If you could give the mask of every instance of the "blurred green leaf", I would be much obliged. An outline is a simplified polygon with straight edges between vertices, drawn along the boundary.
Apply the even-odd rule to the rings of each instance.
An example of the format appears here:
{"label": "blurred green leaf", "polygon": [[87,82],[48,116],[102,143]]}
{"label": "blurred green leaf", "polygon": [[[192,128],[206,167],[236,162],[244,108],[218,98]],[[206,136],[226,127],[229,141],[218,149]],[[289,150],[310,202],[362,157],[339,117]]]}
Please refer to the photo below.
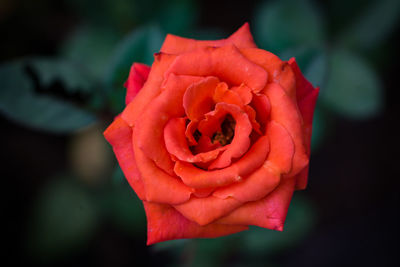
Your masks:
{"label": "blurred green leaf", "polygon": [[265,1],[257,8],[254,21],[255,33],[257,44],[263,48],[277,53],[293,46],[306,45],[314,45],[322,42],[324,38],[324,31],[323,22],[313,2],[308,0],[295,1],[289,0],[282,1]]}
{"label": "blurred green leaf", "polygon": [[70,93],[74,93],[78,91],[85,93],[89,93],[92,88],[92,81],[88,78],[88,74],[85,74],[83,70],[76,64],[70,61],[60,59],[37,57],[26,59],[26,63],[33,68],[35,73],[38,76],[40,85],[45,88],[50,87],[54,82],[59,81],[63,84],[65,89]]}
{"label": "blurred green leaf", "polygon": [[399,21],[400,15],[400,1],[396,0],[378,0],[380,1],[375,1],[365,9],[363,13],[356,19],[354,23],[347,28],[339,39],[341,45],[349,45],[367,49],[372,48],[377,45],[378,45],[387,38],[392,31],[398,26],[397,22]]}
{"label": "blurred green leaf", "polygon": [[[30,127],[55,132],[70,132],[86,126],[95,121],[95,118],[90,114],[66,102],[44,94],[39,94],[34,91],[34,84],[31,78],[27,73],[25,69],[26,61],[22,60],[6,64],[0,65],[0,111],[11,119]],[[40,78],[47,82],[53,78],[55,73],[47,75]]]}
{"label": "blurred green leaf", "polygon": [[128,76],[131,65],[135,62],[139,62],[151,65],[153,61],[153,54],[159,51],[165,36],[157,26],[145,26],[134,30],[125,37],[115,48],[111,60],[108,65],[110,65],[106,76],[108,84],[118,85],[122,85],[122,84]]}
{"label": "blurred green leaf", "polygon": [[121,229],[130,234],[136,235],[145,231],[146,227],[146,219],[143,205],[141,201],[137,196],[126,180],[121,169],[118,166],[114,172],[112,179],[114,183],[110,190],[109,201],[110,205],[109,214],[111,220]]}
{"label": "blurred green leaf", "polygon": [[383,90],[380,81],[372,68],[360,57],[350,51],[342,50],[334,50],[330,56],[330,64],[328,72],[326,87],[321,88],[320,96],[320,100],[334,111],[345,116],[356,119],[366,119],[379,113],[383,106]]}
{"label": "blurred green leaf", "polygon": [[125,33],[133,27],[150,23],[156,23],[160,25],[163,30],[171,33],[184,35],[189,32],[196,21],[198,16],[198,10],[196,1],[192,0],[171,0],[167,1],[159,0],[116,0],[112,1],[104,0],[97,0],[87,1],[71,0],[69,4],[81,14],[79,15],[92,24],[102,26],[109,26],[119,33]]}
{"label": "blurred green leaf", "polygon": [[29,226],[30,232],[30,249],[34,256],[45,261],[60,257],[65,257],[73,253],[78,251],[89,241],[96,229],[97,225],[97,211],[92,198],[85,189],[69,177],[60,179],[57,177],[45,187],[34,204],[32,216]]}
{"label": "blurred green leaf", "polygon": [[112,107],[116,112],[120,112],[124,106],[125,88],[122,86],[128,77],[131,65],[135,62],[139,62],[151,65],[153,61],[153,54],[160,50],[164,37],[164,35],[158,27],[154,26],[148,26],[136,29],[126,36],[117,46],[109,64],[108,65],[109,67],[105,76],[105,84],[111,91],[111,95]]}
{"label": "blurred green leaf", "polygon": [[83,65],[93,75],[97,77],[102,77],[106,68],[113,49],[116,44],[119,37],[116,32],[109,28],[89,25],[85,25],[77,29],[64,43],[61,49],[61,55],[65,58]]}
{"label": "blurred green leaf", "polygon": [[326,52],[322,50],[316,53],[312,58],[306,68],[304,68],[304,76],[316,87],[324,87],[326,81],[328,69],[328,57]]}

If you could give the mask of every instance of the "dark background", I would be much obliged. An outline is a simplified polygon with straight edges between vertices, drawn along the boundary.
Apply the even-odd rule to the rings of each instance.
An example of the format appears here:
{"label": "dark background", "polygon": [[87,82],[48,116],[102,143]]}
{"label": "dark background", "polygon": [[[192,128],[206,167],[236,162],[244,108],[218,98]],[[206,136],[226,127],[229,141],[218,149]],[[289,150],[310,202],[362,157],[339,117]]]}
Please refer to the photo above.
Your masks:
{"label": "dark background", "polygon": [[[87,124],[68,126],[64,115],[38,124],[30,116],[14,117],[16,111],[0,104],[2,201],[4,228],[5,261],[9,264],[70,265],[84,265],[117,266],[121,265],[168,266],[389,266],[396,265],[398,246],[399,179],[398,166],[399,133],[394,129],[398,119],[398,65],[400,41],[399,6],[395,1],[381,1],[395,12],[388,14],[388,9],[371,8],[378,1],[283,1],[290,6],[310,4],[323,27],[323,38],[316,41],[307,35],[286,39],[286,29],[294,26],[286,20],[299,19],[292,9],[277,19],[284,33],[280,40],[274,42],[272,29],[262,24],[264,17],[273,16],[264,7],[276,8],[273,1],[174,1],[167,5],[161,1],[54,1],[2,0],[0,5],[1,69],[17,62],[23,62],[23,71],[33,84],[33,93],[38,96],[46,95],[94,114],[95,119]],[[133,60],[151,63],[151,51],[145,47],[159,48],[158,37],[145,35],[157,26],[162,40],[167,32],[198,38],[220,38],[229,35],[248,20],[259,46],[285,57],[291,50],[304,70],[323,57],[322,66],[326,67],[323,78],[310,76],[311,81],[320,81],[321,95],[316,112],[309,184],[305,191],[295,193],[284,233],[255,229],[229,237],[210,240],[173,241],[149,247],[145,246],[145,219],[141,204],[124,180],[112,154],[101,133],[123,107],[123,80]],[[378,80],[369,99],[361,86],[356,93],[337,96],[326,91],[342,84],[355,84],[349,77],[358,71],[335,62],[337,53],[343,50],[365,63],[369,71],[353,75],[362,80],[370,74]],[[89,78],[77,82],[77,88],[87,86],[90,90],[69,90],[68,78],[56,71],[49,84],[44,82],[42,72],[51,71],[66,60],[82,68]],[[347,31],[364,13],[372,20],[358,41],[341,39],[341,33]],[[122,60],[118,54],[126,37],[141,30],[146,32],[127,45],[135,52]],[[27,60],[33,57],[53,61],[48,68],[37,67]],[[0,96],[4,101],[7,88],[5,76],[0,76]],[[369,109],[353,110],[360,100],[371,103]],[[18,80],[11,75],[8,79],[15,82],[15,97],[20,98]],[[385,33],[368,42],[376,30]],[[55,120],[66,127],[55,129]],[[336,75],[338,70],[350,75]],[[74,35],[83,29],[81,37]],[[350,36],[357,36],[356,32],[350,32]]]}

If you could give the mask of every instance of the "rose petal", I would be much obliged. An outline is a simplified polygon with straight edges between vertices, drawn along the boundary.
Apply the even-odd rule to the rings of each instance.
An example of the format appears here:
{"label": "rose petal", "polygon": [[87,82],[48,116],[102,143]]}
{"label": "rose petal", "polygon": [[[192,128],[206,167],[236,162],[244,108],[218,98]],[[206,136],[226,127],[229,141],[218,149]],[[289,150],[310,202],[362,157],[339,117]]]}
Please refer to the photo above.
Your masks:
{"label": "rose petal", "polygon": [[226,150],[222,152],[220,156],[209,166],[209,169],[224,168],[230,165],[232,158],[237,158],[244,154],[248,149],[250,145],[250,141],[249,136],[252,130],[252,126],[246,113],[237,106],[235,105],[224,103],[216,103],[215,110],[207,114],[206,115],[206,119],[200,122],[198,127],[199,131],[208,136],[212,134],[219,128],[223,118],[228,114],[232,115],[236,122],[235,129],[235,134],[230,144],[225,146]]}
{"label": "rose petal", "polygon": [[246,49],[241,49],[242,54],[247,58],[258,65],[264,68],[268,73],[268,82],[271,83],[273,82],[278,83],[283,87],[286,92],[293,100],[296,99],[296,83],[294,74],[292,69],[288,63],[280,59],[275,55],[267,51],[261,49],[253,48]]}
{"label": "rose petal", "polygon": [[231,197],[243,203],[251,201],[255,201],[260,199],[264,197],[275,189],[279,184],[281,178],[281,174],[272,169],[267,162],[256,171],[238,183],[233,184],[227,187],[216,190],[212,195],[222,199],[226,199]]}
{"label": "rose petal", "polygon": [[167,151],[178,159],[182,161],[194,163],[195,162],[208,162],[215,159],[221,151],[227,149],[223,147],[218,149],[207,152],[194,155],[192,153],[189,149],[185,134],[186,118],[171,118],[168,122],[164,129],[164,138]]}
{"label": "rose petal", "polygon": [[289,175],[294,175],[301,171],[308,163],[309,158],[306,152],[302,125],[302,118],[296,104],[292,100],[286,93],[284,89],[278,84],[274,83],[269,84],[263,92],[267,95],[270,101],[271,105],[271,119],[277,122],[283,126],[289,133],[293,140],[295,145],[295,153],[294,153],[292,169]]}
{"label": "rose petal", "polygon": [[257,121],[256,118],[256,114],[255,110],[251,107],[247,105],[243,107],[245,108],[244,109],[249,118],[250,121],[252,125],[253,130],[257,132],[258,134],[262,135],[262,133],[260,129],[260,125]]}
{"label": "rose petal", "polygon": [[[300,111],[301,111],[304,121],[303,134],[304,132],[306,152],[308,156],[310,156],[311,148],[311,144],[312,124],[314,109],[317,97],[319,92],[319,88],[317,88],[308,95],[298,103]],[[297,180],[296,189],[300,190],[305,189],[307,185],[308,173],[308,165],[300,173]]]}
{"label": "rose petal", "polygon": [[228,215],[215,222],[219,223],[238,225],[236,224],[252,225],[282,231],[291,199],[293,194],[295,181],[294,179],[284,179],[278,187],[274,191],[264,198],[260,200],[246,203],[232,212]]}
{"label": "rose petal", "polygon": [[213,224],[209,224],[205,226],[201,226],[187,219],[169,205],[164,205],[152,203],[144,201],[143,203],[145,208],[147,220],[147,245],[149,245],[167,240],[189,238],[213,238],[231,234],[249,229],[248,227],[243,225],[233,225]]}
{"label": "rose petal", "polygon": [[247,105],[251,102],[253,94],[252,93],[250,88],[244,84],[239,85],[241,86],[235,86],[231,88],[231,90],[238,94],[242,100],[243,104],[243,105]]}
{"label": "rose petal", "polygon": [[193,121],[197,121],[203,118],[205,113],[210,112],[214,105],[213,97],[215,89],[219,81],[217,77],[208,77],[203,79],[196,83],[188,87],[184,94],[183,99],[183,105],[186,114],[189,119]]}
{"label": "rose petal", "polygon": [[235,91],[229,90],[228,86],[226,83],[222,82],[223,83],[219,83],[217,87],[215,88],[215,92],[213,96],[214,102],[216,103],[220,102],[237,105],[241,108],[244,106],[243,100],[241,98]]}
{"label": "rose petal", "polygon": [[174,171],[182,180],[185,184],[193,188],[203,188],[223,186],[236,182],[260,167],[267,157],[269,149],[268,142],[269,142],[267,137],[263,136],[254,144],[244,156],[230,166],[224,169],[211,171],[207,171],[197,168],[191,164],[178,161],[175,165]]}
{"label": "rose petal", "polygon": [[198,144],[198,143],[194,137],[193,135],[194,133],[197,129],[198,122],[194,121],[190,121],[187,126],[185,132],[186,137],[190,146],[194,146]]}
{"label": "rose petal", "polygon": [[245,22],[245,24],[229,37],[230,38],[219,40],[201,41],[177,36],[170,34],[167,35],[163,44],[161,48],[161,52],[173,54],[180,54],[198,49],[198,48],[210,46],[214,47],[218,47],[226,45],[233,44],[237,47],[240,48],[256,47],[252,36],[249,28],[249,24]]}
{"label": "rose petal", "polygon": [[200,198],[208,197],[215,189],[216,188],[211,187],[209,188],[198,188],[194,190],[193,195]]}
{"label": "rose petal", "polygon": [[258,92],[264,88],[268,79],[268,74],[263,68],[252,62],[242,55],[236,47],[231,45],[215,48],[210,47],[179,55],[169,69],[165,74],[166,78],[171,72],[178,75],[211,76],[215,76],[226,82],[231,86],[245,84],[255,92]]}
{"label": "rose petal", "polygon": [[298,190],[302,190],[306,188],[307,187],[308,177],[309,170],[309,166],[307,166],[294,178],[296,178],[296,182],[295,189]]}
{"label": "rose petal", "polygon": [[[311,83],[306,80],[302,74],[294,58],[289,60],[289,63],[292,68],[296,78],[297,92],[297,96],[298,106],[303,118],[304,123],[303,130],[305,138],[305,143],[307,154],[310,155],[311,137],[312,131],[312,127],[313,115],[317,98],[319,93],[319,88],[314,88]],[[303,169],[297,177],[297,181],[296,188],[300,190],[306,188],[308,175],[308,166],[304,169]]]}
{"label": "rose petal", "polygon": [[137,161],[137,166],[141,174],[142,179],[146,192],[146,197],[147,201],[160,203],[175,204],[186,202],[190,197],[193,190],[184,184],[177,178],[167,174],[159,168],[157,166],[153,161],[148,158],[142,150],[138,147],[136,133],[137,135],[137,129],[135,128],[132,136],[134,153]]}
{"label": "rose petal", "polygon": [[298,102],[299,102],[314,91],[315,91],[315,89],[310,82],[306,80],[304,76],[303,76],[299,67],[296,61],[295,62],[295,58],[291,58],[288,62],[292,69],[295,76],[296,82],[296,93]]}
{"label": "rose petal", "polygon": [[145,189],[139,172],[136,163],[132,145],[132,130],[129,126],[121,117],[117,117],[111,125],[105,130],[104,135],[107,140],[112,146],[120,166],[125,176],[129,183],[136,193],[141,200],[145,200]]}
{"label": "rose petal", "polygon": [[121,114],[122,118],[127,122],[129,126],[133,126],[138,116],[142,114],[146,107],[161,91],[161,85],[163,81],[163,75],[173,61],[175,60],[176,56],[162,53],[157,53],[159,54],[155,54],[155,59],[152,66],[147,80],[143,87],[132,101],[126,106],[124,110]]}
{"label": "rose petal", "polygon": [[265,132],[266,125],[267,125],[271,107],[268,99],[265,95],[261,94],[254,94],[253,98],[252,99],[251,106],[255,109],[256,115],[256,120],[259,122],[261,131]]}
{"label": "rose petal", "polygon": [[217,198],[213,196],[209,196],[204,198],[191,197],[189,201],[178,205],[174,205],[174,208],[181,213],[184,217],[201,225],[206,225],[219,218],[229,213],[241,205],[242,203],[232,198],[223,199]]}
{"label": "rose petal", "polygon": [[136,137],[138,146],[142,149],[146,156],[153,160],[158,166],[171,175],[173,174],[173,163],[165,146],[164,139],[164,128],[166,124],[171,117],[179,117],[184,115],[184,110],[182,106],[182,100],[183,94],[188,86],[200,80],[200,77],[190,76],[176,76],[172,74],[166,82],[163,90],[151,103],[151,109],[146,109],[136,122],[136,129],[138,129]]}
{"label": "rose petal", "polygon": [[124,87],[128,89],[126,94],[125,101],[126,105],[127,105],[134,99],[137,94],[142,88],[148,77],[150,71],[150,67],[144,64],[138,63],[134,63],[131,67],[129,76],[127,81],[125,82]]}
{"label": "rose petal", "polygon": [[195,154],[202,153],[217,149],[222,148],[222,145],[218,142],[212,143],[211,139],[210,137],[206,135],[202,135],[199,140],[198,143],[198,145],[193,148]]}
{"label": "rose petal", "polygon": [[274,121],[270,121],[267,128],[267,135],[269,140],[270,148],[267,160],[268,164],[279,171],[281,173],[285,174],[289,173],[292,169],[293,159],[295,152],[295,145],[289,133],[283,126],[278,123]]}

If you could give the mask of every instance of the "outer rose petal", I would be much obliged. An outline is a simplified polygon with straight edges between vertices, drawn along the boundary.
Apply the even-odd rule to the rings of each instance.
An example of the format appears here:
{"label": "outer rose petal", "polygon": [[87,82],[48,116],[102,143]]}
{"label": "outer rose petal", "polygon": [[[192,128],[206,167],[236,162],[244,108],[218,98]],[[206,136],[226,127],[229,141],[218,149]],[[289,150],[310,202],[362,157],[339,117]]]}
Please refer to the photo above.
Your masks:
{"label": "outer rose petal", "polygon": [[127,89],[125,100],[126,105],[128,105],[135,97],[142,88],[148,77],[150,71],[150,67],[144,64],[138,63],[134,63],[131,67],[130,73],[128,79],[124,85]]}
{"label": "outer rose petal", "polygon": [[265,164],[256,171],[242,181],[238,183],[233,184],[224,188],[217,190],[212,195],[224,199],[231,197],[241,202],[246,202],[258,200],[264,197],[272,191],[277,187],[280,181],[281,177],[280,173],[278,173],[267,164]]}
{"label": "outer rose petal", "polygon": [[[312,125],[313,115],[317,98],[319,93],[319,88],[314,89],[314,87],[305,79],[300,70],[294,58],[293,58],[288,61],[292,68],[296,78],[297,92],[297,98],[299,109],[302,115],[304,123],[304,129],[305,143],[308,155],[310,155],[311,136],[312,130]],[[308,166],[298,175],[297,180],[296,189],[305,189],[307,184],[308,172]]]}
{"label": "outer rose petal", "polygon": [[191,197],[191,199],[183,204],[175,205],[175,209],[179,211],[182,215],[190,220],[195,222],[201,225],[205,225],[210,223],[215,220],[220,218],[225,215],[229,213],[238,207],[242,205],[242,203],[232,198],[223,199],[217,198],[213,196],[209,196],[204,198]]}
{"label": "outer rose petal", "polygon": [[226,46],[222,47],[216,48],[211,47],[200,49],[192,52],[179,55],[165,74],[165,78],[171,73],[178,75],[211,76],[215,76],[226,82],[230,85],[234,85],[239,86],[243,83],[249,87],[255,92],[258,92],[264,88],[268,79],[268,73],[263,68],[252,62],[242,55],[236,47],[232,46]]}
{"label": "outer rose petal", "polygon": [[269,165],[274,168],[278,170],[280,173],[285,174],[289,173],[292,169],[293,158],[295,153],[295,145],[289,133],[283,126],[278,123],[274,121],[270,121],[267,128],[267,135],[269,140],[270,146],[270,151],[267,160]]}
{"label": "outer rose petal", "polygon": [[177,178],[169,175],[157,167],[155,163],[147,157],[143,151],[138,147],[137,142],[136,133],[136,129],[134,129],[132,137],[133,143],[133,147],[135,155],[137,162],[137,166],[142,176],[142,181],[143,181],[146,193],[146,200],[152,202],[171,204],[177,204],[185,202],[189,199],[191,194],[192,194],[193,190],[185,185]]}
{"label": "outer rose petal", "polygon": [[290,178],[288,179],[284,179],[278,187],[271,193],[263,199],[253,202],[249,202],[235,210],[228,215],[216,221],[218,223],[230,224],[237,225],[237,224],[252,225],[282,231],[288,209],[294,190],[295,179]]}
{"label": "outer rose petal", "polygon": [[210,224],[203,226],[198,225],[198,224],[187,219],[172,207],[168,205],[157,204],[144,201],[143,203],[146,211],[148,229],[147,232],[147,245],[149,245],[167,240],[187,238],[211,238],[218,237],[235,233],[249,229],[244,225],[238,225]]}
{"label": "outer rose petal", "polygon": [[117,117],[112,124],[108,127],[104,133],[104,135],[108,142],[112,145],[114,152],[121,167],[129,183],[136,193],[140,199],[145,200],[145,191],[143,183],[139,172],[136,163],[132,145],[132,129],[128,125],[121,117]]}
{"label": "outer rose petal", "polygon": [[122,118],[127,122],[129,126],[133,126],[134,123],[140,114],[142,114],[147,105],[161,92],[161,85],[163,81],[163,75],[173,61],[176,57],[175,55],[171,55],[159,53],[155,55],[155,59],[150,72],[147,80],[143,87],[132,101],[129,103],[121,114]]}
{"label": "outer rose petal", "polygon": [[294,175],[301,171],[308,163],[309,158],[306,152],[304,141],[303,131],[302,124],[302,118],[300,113],[295,102],[290,98],[279,84],[273,83],[269,84],[263,92],[266,94],[270,101],[271,105],[271,119],[277,122],[287,129],[293,140],[295,145],[295,153],[294,155],[292,169],[288,176]]}
{"label": "outer rose petal", "polygon": [[245,24],[229,37],[230,38],[220,40],[212,41],[202,41],[186,38],[181,37],[170,34],[167,35],[165,40],[161,48],[161,52],[173,54],[179,54],[192,51],[202,47],[212,46],[213,47],[220,47],[226,45],[233,44],[239,48],[248,48],[257,47],[255,44],[249,28],[249,24],[245,22]]}
{"label": "outer rose petal", "polygon": [[249,48],[251,49],[242,49],[241,51],[243,55],[253,62],[264,68],[268,73],[268,83],[274,82],[280,84],[285,90],[288,95],[294,100],[296,97],[296,83],[294,74],[291,68],[287,62],[283,61],[273,54],[265,50],[259,49]]}

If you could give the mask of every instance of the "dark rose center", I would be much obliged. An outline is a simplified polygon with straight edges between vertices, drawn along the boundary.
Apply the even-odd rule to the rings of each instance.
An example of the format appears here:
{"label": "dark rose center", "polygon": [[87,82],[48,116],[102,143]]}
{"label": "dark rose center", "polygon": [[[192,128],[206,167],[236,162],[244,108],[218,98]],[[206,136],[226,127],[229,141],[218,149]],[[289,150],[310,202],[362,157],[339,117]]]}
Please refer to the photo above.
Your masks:
{"label": "dark rose center", "polygon": [[221,131],[218,131],[214,133],[212,137],[212,141],[213,143],[218,142],[223,146],[224,146],[231,143],[234,136],[236,123],[234,119],[231,115],[227,114],[225,118],[221,125]]}

